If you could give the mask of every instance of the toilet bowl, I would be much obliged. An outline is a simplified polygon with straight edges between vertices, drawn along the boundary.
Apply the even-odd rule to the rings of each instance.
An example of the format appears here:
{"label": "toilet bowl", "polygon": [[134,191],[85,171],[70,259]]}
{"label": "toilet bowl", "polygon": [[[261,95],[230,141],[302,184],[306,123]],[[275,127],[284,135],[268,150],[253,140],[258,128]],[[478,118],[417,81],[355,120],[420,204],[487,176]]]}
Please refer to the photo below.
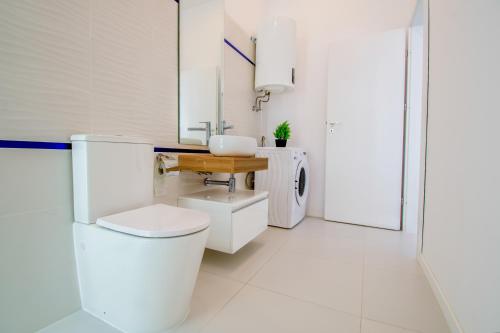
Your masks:
{"label": "toilet bowl", "polygon": [[82,303],[82,308],[86,311],[124,332],[162,332],[178,325],[187,317],[190,302],[208,234],[209,217],[205,213],[164,205],[155,205],[97,219],[97,224],[74,223],[75,251]]}
{"label": "toilet bowl", "polygon": [[142,138],[103,135],[73,135],[72,142],[73,176],[75,219],[73,226],[75,252],[82,307],[86,311],[125,333],[149,333],[164,332],[179,325],[187,316],[209,230],[209,215],[203,212],[160,204],[153,205],[153,170],[154,156],[152,143]]}

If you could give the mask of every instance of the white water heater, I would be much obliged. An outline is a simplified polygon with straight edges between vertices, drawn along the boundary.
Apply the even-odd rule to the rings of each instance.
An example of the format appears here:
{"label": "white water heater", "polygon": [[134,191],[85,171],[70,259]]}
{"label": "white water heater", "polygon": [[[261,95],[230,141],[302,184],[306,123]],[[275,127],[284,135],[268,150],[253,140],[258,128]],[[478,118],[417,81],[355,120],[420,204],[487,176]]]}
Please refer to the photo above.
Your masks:
{"label": "white water heater", "polygon": [[266,20],[259,26],[257,31],[256,56],[255,91],[268,91],[272,93],[280,93],[294,88],[295,84],[296,44],[296,25],[293,19],[286,17],[273,17]]}

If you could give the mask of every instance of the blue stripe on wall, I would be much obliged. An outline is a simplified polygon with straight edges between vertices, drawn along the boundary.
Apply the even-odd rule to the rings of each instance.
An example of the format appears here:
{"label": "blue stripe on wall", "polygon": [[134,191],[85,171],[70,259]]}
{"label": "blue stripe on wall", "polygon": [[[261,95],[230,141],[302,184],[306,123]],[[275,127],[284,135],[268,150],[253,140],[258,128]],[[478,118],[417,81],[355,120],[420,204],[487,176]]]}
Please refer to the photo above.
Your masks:
{"label": "blue stripe on wall", "polygon": [[246,60],[254,66],[255,66],[255,63],[248,57],[242,52],[234,45],[229,41],[225,38],[224,37],[224,42],[235,51],[240,55]]}
{"label": "blue stripe on wall", "polygon": [[210,153],[209,150],[202,149],[198,149],[178,148],[158,147],[154,147],[154,152],[158,152],[158,153],[162,152],[179,153]]}
{"label": "blue stripe on wall", "polygon": [[40,149],[63,150],[67,150],[71,149],[71,143],[48,142],[30,141],[20,141],[0,140],[0,148],[6,148],[29,149]]}
{"label": "blue stripe on wall", "polygon": [[[24,141],[0,140],[0,148],[24,149],[61,150],[71,150],[72,147],[71,143],[57,142]],[[155,147],[153,151],[158,152],[183,153],[209,153],[209,150],[203,149],[174,148],[168,147]]]}

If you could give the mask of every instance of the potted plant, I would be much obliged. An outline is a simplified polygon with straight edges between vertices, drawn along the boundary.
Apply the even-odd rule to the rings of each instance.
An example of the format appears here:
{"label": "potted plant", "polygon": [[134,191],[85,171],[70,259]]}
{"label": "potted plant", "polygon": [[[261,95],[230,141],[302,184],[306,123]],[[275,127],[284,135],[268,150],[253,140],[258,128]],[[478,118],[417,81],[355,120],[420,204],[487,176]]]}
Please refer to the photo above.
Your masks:
{"label": "potted plant", "polygon": [[289,139],[291,134],[291,130],[288,121],[284,121],[283,123],[279,124],[273,134],[274,134],[276,145],[276,147],[286,147],[287,140]]}

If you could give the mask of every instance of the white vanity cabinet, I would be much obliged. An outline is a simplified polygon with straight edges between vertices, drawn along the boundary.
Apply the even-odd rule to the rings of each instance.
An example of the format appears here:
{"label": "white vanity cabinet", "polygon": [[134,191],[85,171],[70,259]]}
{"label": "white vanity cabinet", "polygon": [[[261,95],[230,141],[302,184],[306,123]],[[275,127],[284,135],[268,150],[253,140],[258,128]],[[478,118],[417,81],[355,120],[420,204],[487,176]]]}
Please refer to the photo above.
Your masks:
{"label": "white vanity cabinet", "polygon": [[234,193],[230,193],[225,189],[217,188],[185,195],[178,198],[178,206],[207,212],[211,216],[209,236],[206,247],[214,250],[232,254],[237,251],[260,234],[267,229],[268,221],[268,192],[262,191],[238,190]]}

